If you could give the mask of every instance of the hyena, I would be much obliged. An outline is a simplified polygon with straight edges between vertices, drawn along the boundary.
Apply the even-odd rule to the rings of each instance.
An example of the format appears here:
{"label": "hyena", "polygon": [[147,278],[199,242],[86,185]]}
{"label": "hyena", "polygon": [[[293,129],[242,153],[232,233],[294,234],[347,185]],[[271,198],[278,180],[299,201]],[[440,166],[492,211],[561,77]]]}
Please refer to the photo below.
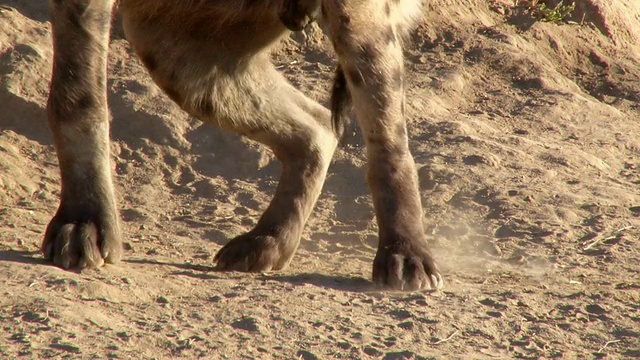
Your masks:
{"label": "hyena", "polygon": [[[425,239],[415,163],[409,150],[405,119],[402,40],[421,15],[420,0],[120,0],[118,4],[126,37],[158,86],[186,112],[210,124],[245,136],[269,147],[283,166],[274,197],[252,230],[233,239],[218,252],[214,259],[219,269],[257,272],[283,269],[289,264],[299,244],[303,228],[321,191],[340,134],[342,109],[351,101],[366,143],[368,162],[367,180],[371,191],[379,227],[379,244],[373,265],[373,281],[382,288],[408,290],[442,287],[442,278]],[[114,0],[51,0],[54,50],[54,62],[48,106],[49,125],[52,130],[61,173],[61,198],[58,210],[48,225],[42,246],[43,255],[61,268],[97,267],[119,261],[122,255],[122,242],[109,159],[109,129],[107,95],[107,53]],[[298,30],[317,17],[332,42],[338,58],[331,111],[307,97],[287,82],[270,61],[269,49],[292,30]]]}

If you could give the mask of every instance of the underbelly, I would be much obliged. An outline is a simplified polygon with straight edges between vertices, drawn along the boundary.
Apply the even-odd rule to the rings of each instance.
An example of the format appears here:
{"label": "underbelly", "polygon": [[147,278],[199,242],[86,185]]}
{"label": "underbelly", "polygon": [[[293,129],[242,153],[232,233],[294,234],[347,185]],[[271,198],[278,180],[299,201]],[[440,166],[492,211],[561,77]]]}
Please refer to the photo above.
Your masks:
{"label": "underbelly", "polygon": [[166,51],[174,52],[181,48],[187,47],[191,56],[196,55],[197,49],[206,57],[232,57],[236,58],[249,57],[263,52],[289,33],[277,16],[277,8],[266,6],[273,1],[260,1],[248,2],[252,5],[242,5],[247,1],[237,0],[182,1],[170,0],[121,0],[120,5],[126,36],[135,48],[162,48]]}
{"label": "underbelly", "polygon": [[[272,67],[266,50],[289,32],[281,23],[275,12],[250,10],[245,12],[239,11],[232,3],[223,1],[197,1],[198,6],[186,6],[187,0],[152,0],[157,2],[145,7],[149,1],[121,0],[121,11],[125,33],[128,40],[156,83],[178,104],[193,115],[201,117],[215,112],[220,119],[228,115],[216,113],[212,98],[223,103],[226,95],[233,100],[233,92],[243,91],[243,78],[255,83],[255,77]],[[220,3],[228,3],[231,8],[223,9]],[[212,106],[203,110],[203,104]]]}

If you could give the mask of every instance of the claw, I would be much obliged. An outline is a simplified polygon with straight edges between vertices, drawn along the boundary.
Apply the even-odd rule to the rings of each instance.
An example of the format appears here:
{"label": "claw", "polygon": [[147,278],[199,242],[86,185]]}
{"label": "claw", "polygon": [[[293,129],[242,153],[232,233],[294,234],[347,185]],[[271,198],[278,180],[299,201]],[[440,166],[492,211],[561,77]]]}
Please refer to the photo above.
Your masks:
{"label": "claw", "polygon": [[214,259],[217,264],[216,268],[220,270],[252,272],[260,272],[276,270],[280,270],[286,267],[292,258],[299,241],[297,238],[276,238],[271,236],[255,235],[252,231],[243,235],[236,237],[219,250]]}
{"label": "claw", "polygon": [[442,276],[427,248],[420,247],[421,243],[415,244],[401,244],[401,246],[387,246],[379,249],[374,261],[373,276],[374,281],[378,288],[382,288],[405,291],[413,291],[423,289],[431,289],[436,290],[443,287],[443,283]]}
{"label": "claw", "polygon": [[[114,263],[119,261],[121,245],[117,231],[109,227],[103,228],[101,233],[96,223],[108,223],[104,221],[85,222],[59,221],[58,217],[54,217],[47,229],[42,247],[42,251],[45,258],[51,261],[56,265],[66,270],[74,268],[101,267],[106,262]],[[103,237],[98,234],[108,234]],[[69,215],[62,218],[69,219]]]}

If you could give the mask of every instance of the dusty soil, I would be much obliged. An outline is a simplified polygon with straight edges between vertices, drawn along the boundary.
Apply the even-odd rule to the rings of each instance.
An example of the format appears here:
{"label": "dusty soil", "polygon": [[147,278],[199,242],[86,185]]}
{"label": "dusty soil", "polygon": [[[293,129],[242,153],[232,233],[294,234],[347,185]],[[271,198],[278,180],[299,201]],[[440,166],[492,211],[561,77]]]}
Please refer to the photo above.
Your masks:
{"label": "dusty soil", "polygon": [[[375,291],[370,282],[370,269],[376,246],[376,226],[364,177],[366,163],[361,135],[353,128],[335,159],[322,196],[304,234],[300,250],[287,271],[259,274],[214,272],[212,256],[230,238],[251,228],[272,195],[279,169],[270,153],[257,145],[209,127],[185,115],[154,86],[116,27],[111,47],[109,92],[112,115],[112,156],[126,244],[126,259],[121,264],[79,273],[60,270],[43,261],[38,249],[46,224],[58,206],[59,173],[44,110],[51,67],[50,27],[46,0],[0,0],[0,358],[190,358],[321,359],[640,358],[640,3],[635,0],[578,0],[570,22],[549,23],[534,18],[523,1],[430,0],[425,3],[425,24],[415,31],[407,48],[408,90],[407,106],[412,150],[418,164],[427,233],[446,276],[446,288],[440,292],[386,293]],[[293,84],[325,104],[334,61],[327,43],[316,29],[293,35],[273,55]]]}

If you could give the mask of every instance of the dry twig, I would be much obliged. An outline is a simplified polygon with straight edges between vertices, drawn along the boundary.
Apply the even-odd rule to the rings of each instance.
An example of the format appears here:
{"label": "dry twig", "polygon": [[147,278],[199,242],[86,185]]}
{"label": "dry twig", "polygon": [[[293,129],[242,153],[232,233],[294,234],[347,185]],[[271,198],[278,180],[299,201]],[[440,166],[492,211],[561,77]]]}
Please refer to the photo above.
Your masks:
{"label": "dry twig", "polygon": [[454,337],[459,331],[460,330],[455,330],[453,333],[446,338],[442,339],[432,343],[432,345],[437,345],[445,342],[448,341]]}
{"label": "dry twig", "polygon": [[588,250],[597,244],[602,241],[612,240],[616,238],[616,237],[620,235],[618,234],[626,230],[633,229],[633,226],[626,226],[615,231],[614,235],[605,238],[599,237],[595,240],[585,247],[583,249],[584,251]]}
{"label": "dry twig", "polygon": [[607,341],[602,348],[601,348],[596,352],[601,353],[602,353],[607,346],[614,343],[620,342],[622,340],[610,340],[612,341]]}

